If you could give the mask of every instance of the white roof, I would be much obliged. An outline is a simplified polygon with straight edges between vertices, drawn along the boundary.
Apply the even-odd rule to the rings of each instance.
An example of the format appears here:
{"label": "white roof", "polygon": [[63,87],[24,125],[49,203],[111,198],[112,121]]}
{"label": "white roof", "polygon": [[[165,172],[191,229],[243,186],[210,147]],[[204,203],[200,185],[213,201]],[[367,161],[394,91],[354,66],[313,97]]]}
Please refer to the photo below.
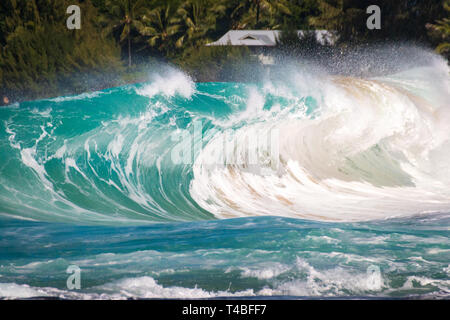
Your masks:
{"label": "white roof", "polygon": [[[281,30],[230,30],[218,40],[214,42],[205,45],[208,46],[219,46],[223,45],[240,46],[277,46],[277,40],[281,34]],[[335,40],[335,37],[333,33],[326,30],[315,30],[315,36],[317,41],[322,44],[334,44]],[[304,36],[305,31],[301,30],[297,30],[300,37]]]}

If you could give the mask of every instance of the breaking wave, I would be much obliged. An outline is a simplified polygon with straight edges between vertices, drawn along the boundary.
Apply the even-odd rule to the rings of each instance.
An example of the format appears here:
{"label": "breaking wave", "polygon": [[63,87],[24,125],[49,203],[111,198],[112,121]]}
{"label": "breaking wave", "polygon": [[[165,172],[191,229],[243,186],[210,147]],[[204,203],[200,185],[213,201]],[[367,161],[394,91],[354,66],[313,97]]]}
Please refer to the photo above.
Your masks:
{"label": "breaking wave", "polygon": [[270,215],[329,221],[360,221],[438,212],[448,212],[450,208],[450,107],[450,85],[449,68],[441,58],[434,57],[429,64],[382,76],[370,77],[339,76],[293,68],[281,75],[271,74],[259,84],[227,83],[196,83],[187,75],[175,70],[153,75],[148,83],[110,89],[90,94],[29,102],[0,109],[0,211],[2,215],[29,220],[109,224],[130,224],[147,222],[186,221],[264,215]]}

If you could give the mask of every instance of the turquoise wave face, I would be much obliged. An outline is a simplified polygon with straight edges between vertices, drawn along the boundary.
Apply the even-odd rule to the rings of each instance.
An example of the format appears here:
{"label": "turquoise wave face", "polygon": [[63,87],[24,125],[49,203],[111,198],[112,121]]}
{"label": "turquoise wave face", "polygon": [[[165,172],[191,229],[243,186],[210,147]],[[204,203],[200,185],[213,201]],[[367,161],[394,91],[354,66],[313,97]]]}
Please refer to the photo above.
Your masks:
{"label": "turquoise wave face", "polygon": [[[71,221],[81,223],[99,223],[106,224],[211,219],[212,215],[195,203],[189,193],[189,184],[193,176],[188,164],[174,164],[169,151],[178,143],[173,133],[179,130],[189,130],[194,119],[202,121],[205,131],[212,127],[210,118],[215,116],[224,118],[236,109],[242,108],[241,94],[245,89],[245,85],[223,84],[199,84],[197,93],[188,99],[183,97],[159,95],[153,98],[139,94],[139,90],[145,90],[145,85],[127,86],[84,95],[23,103],[18,107],[0,109],[1,141],[0,154],[2,161],[0,196],[0,211],[8,215],[47,221]],[[218,96],[213,96],[219,92],[229,92],[231,97],[237,100],[232,106]]]}
{"label": "turquoise wave face", "polygon": [[[449,238],[450,180],[450,136],[448,100],[448,71],[441,64],[432,68],[419,69],[382,78],[363,79],[299,73],[256,84],[232,83],[194,83],[187,75],[171,70],[165,76],[154,75],[149,82],[74,96],[20,103],[0,109],[0,297],[54,296],[76,298],[261,296],[319,296],[448,297],[450,252]],[[66,286],[67,268],[72,265],[79,267],[82,275],[81,290],[71,290]],[[430,86],[429,77],[438,78],[444,87]]]}
{"label": "turquoise wave face", "polygon": [[[192,169],[195,159],[214,133],[244,126],[246,121],[227,122],[232,116],[246,111],[250,85],[235,83],[202,83],[195,85],[187,76],[176,74],[171,81],[179,81],[173,89],[158,88],[159,84],[140,84],[75,96],[28,102],[0,109],[0,155],[3,160],[0,179],[0,212],[5,215],[41,221],[113,224],[202,220],[214,218],[213,214],[202,208],[193,200],[189,190],[193,175]],[[183,144],[188,147],[187,161],[173,161],[174,150]],[[288,103],[277,97],[269,97],[268,103]],[[313,104],[312,98],[306,98],[304,105]],[[192,87],[184,96],[183,87]],[[198,127],[200,131],[199,140],[194,134]],[[193,136],[183,140],[183,133]]]}

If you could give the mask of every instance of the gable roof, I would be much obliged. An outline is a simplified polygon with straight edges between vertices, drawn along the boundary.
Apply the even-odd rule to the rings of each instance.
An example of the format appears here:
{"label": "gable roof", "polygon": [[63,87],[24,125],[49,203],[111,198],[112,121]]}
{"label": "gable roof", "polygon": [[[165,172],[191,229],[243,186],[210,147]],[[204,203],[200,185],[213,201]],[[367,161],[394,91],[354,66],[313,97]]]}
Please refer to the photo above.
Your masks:
{"label": "gable roof", "polygon": [[[225,46],[229,45],[234,46],[277,46],[277,40],[281,34],[281,30],[230,30],[218,40],[214,42],[206,44],[206,46]],[[315,36],[317,41],[322,44],[334,44],[335,40],[333,39],[335,38],[333,33],[326,30],[315,30]],[[302,37],[307,32],[302,30],[298,30],[299,37]]]}
{"label": "gable roof", "polygon": [[276,38],[278,35],[278,31],[262,30],[230,30],[218,40],[214,42],[207,44],[207,46],[218,46],[222,45],[243,46],[276,46]]}

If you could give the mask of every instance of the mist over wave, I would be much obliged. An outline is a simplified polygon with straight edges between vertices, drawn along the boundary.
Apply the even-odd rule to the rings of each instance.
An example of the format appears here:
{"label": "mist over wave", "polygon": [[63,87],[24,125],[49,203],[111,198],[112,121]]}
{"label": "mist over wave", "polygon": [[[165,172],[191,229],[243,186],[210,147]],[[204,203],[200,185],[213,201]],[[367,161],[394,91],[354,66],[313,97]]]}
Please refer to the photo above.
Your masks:
{"label": "mist over wave", "polygon": [[[265,215],[328,221],[360,221],[450,211],[450,166],[447,159],[450,154],[450,85],[449,68],[441,58],[420,50],[418,54],[426,63],[389,69],[380,67],[376,71],[341,75],[327,73],[322,68],[291,63],[286,67],[275,67],[258,83],[196,83],[186,74],[171,68],[149,76],[149,82],[74,96],[27,102],[0,109],[0,154],[3,160],[0,175],[0,214],[21,219],[72,222],[86,224],[130,224],[150,222],[185,221]],[[377,62],[384,65],[381,57]]]}

